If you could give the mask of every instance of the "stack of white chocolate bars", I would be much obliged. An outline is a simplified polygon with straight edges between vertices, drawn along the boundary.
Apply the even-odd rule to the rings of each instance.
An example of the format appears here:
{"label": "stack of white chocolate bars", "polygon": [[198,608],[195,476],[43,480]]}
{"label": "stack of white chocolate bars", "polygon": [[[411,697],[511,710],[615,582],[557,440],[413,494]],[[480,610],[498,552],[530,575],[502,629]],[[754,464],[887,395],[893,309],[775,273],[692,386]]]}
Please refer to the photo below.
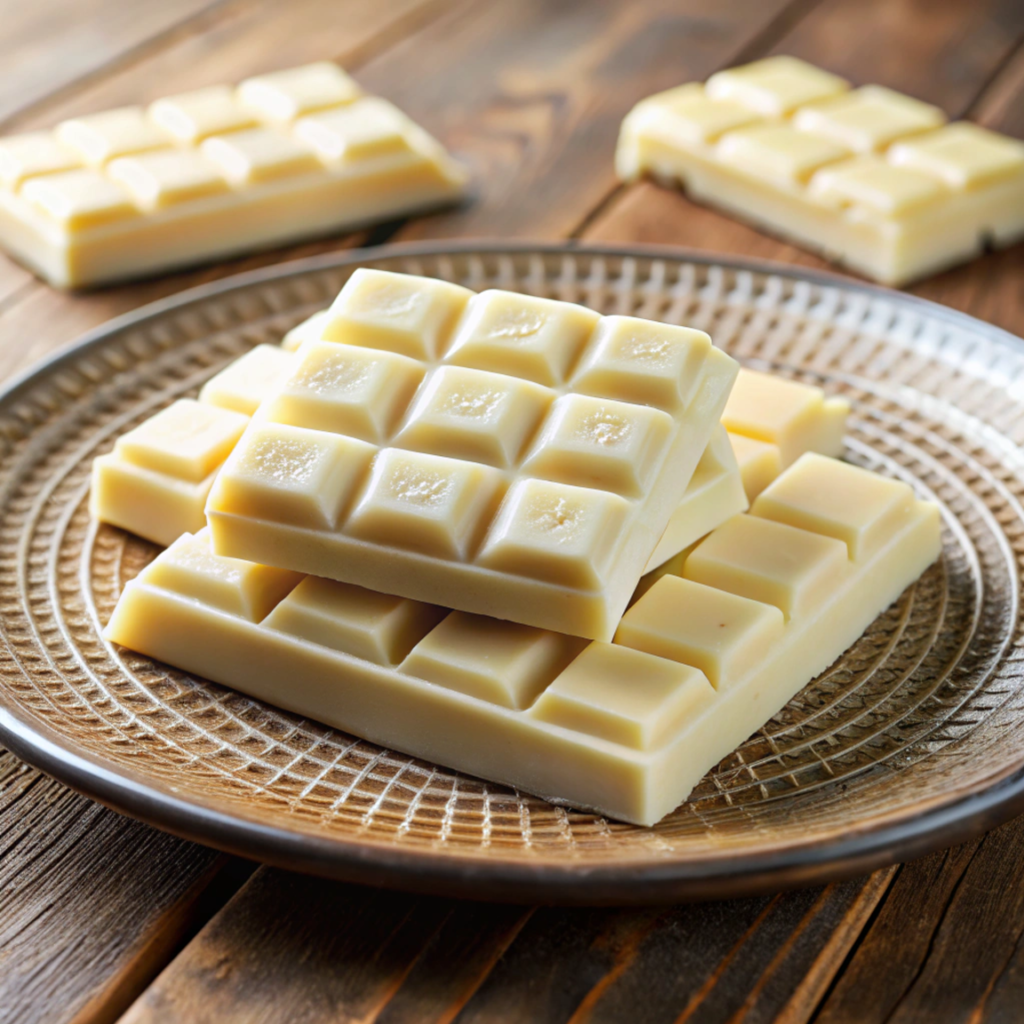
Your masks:
{"label": "stack of white chocolate bars", "polygon": [[158,100],[147,107],[120,108],[64,121],[51,131],[0,138],[0,245],[52,284],[63,287],[83,287],[146,274],[360,226],[459,199],[466,174],[426,132],[385,100],[367,95],[334,63],[323,62],[248,79],[237,86],[220,85]]}
{"label": "stack of white chocolate bars", "polygon": [[451,283],[360,268],[333,303],[273,346],[256,347],[207,383],[196,399],[181,399],[124,435],[94,464],[93,515],[168,546],[123,592],[106,632],[109,640],[390,748],[577,807],[644,826],[675,809],[706,772],[769,719],[848,647],[940,554],[938,508],[917,499],[909,486],[840,461],[847,406],[814,387],[743,370],[697,330],[590,311],[569,303],[497,291],[476,294]]}

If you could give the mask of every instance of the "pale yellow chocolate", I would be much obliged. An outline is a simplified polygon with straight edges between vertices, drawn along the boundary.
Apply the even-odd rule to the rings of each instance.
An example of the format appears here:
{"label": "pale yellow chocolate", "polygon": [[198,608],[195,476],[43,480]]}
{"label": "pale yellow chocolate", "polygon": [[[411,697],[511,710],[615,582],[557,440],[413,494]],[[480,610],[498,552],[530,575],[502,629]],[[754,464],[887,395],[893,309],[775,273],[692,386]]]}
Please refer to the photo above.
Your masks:
{"label": "pale yellow chocolate", "polygon": [[[819,387],[741,368],[722,414],[722,423],[730,433],[774,445],[779,451],[779,465],[771,479],[805,452],[815,452],[833,457],[841,455],[849,402],[840,398],[828,398]],[[744,461],[754,455],[749,446],[743,448]]]}
{"label": "pale yellow chocolate", "polygon": [[[183,398],[118,440],[113,451],[94,460],[89,508],[94,518],[126,528],[160,544],[171,544],[185,529],[200,530],[205,524],[203,509],[219,465],[245,429],[249,418],[232,411]],[[188,457],[178,454],[185,443],[192,454]]]}
{"label": "pale yellow chocolate", "polygon": [[[772,443],[732,433],[729,437],[745,493],[749,501],[754,500],[782,471],[781,455],[778,447]],[[838,455],[840,452],[827,452],[826,454]]]}
{"label": "pale yellow chocolate", "polygon": [[853,89],[844,80],[791,57],[779,56],[717,73],[704,84],[692,83],[645,99],[624,119],[616,157],[619,176],[628,182],[646,173],[669,183],[680,183],[693,198],[725,209],[884,283],[899,285],[974,257],[987,246],[1003,247],[1024,236],[1024,143],[967,122],[948,124],[940,109],[876,85]]}
{"label": "pale yellow chocolate", "polygon": [[303,341],[290,374],[265,398],[212,488],[206,511],[217,553],[315,573],[372,589],[593,638],[608,639],[683,495],[724,406],[738,367],[703,332],[626,317],[605,317],[575,304],[499,291],[473,292],[447,282],[362,268],[354,273],[319,326],[320,338]]}
{"label": "pale yellow chocolate", "polygon": [[809,680],[828,666],[940,554],[938,507],[915,499],[909,486],[818,455],[808,453],[764,490],[749,513],[732,518],[679,560],[674,572],[663,574],[624,615],[613,643],[588,642],[536,628],[377,594],[354,586],[272,569],[212,554],[209,534],[183,537],[126,586],[105,634],[109,640],[393,749],[568,804],[641,825],[652,825],[679,804],[707,771],[782,708]]}
{"label": "pale yellow chocolate", "polygon": [[330,309],[324,309],[315,313],[286,333],[281,342],[281,347],[288,351],[296,351],[305,340],[323,340],[322,329],[330,318]]}
{"label": "pale yellow chocolate", "polygon": [[197,400],[182,398],[119,438],[112,451],[93,460],[90,512],[96,519],[119,526],[166,547],[183,534],[195,532],[205,527],[205,504],[217,472],[241,436],[259,402],[291,364],[291,354],[275,346],[261,345],[252,349],[206,383]]}
{"label": "pale yellow chocolate", "polygon": [[[210,449],[221,457],[207,477],[196,483],[164,464],[158,470],[144,460],[129,461],[118,444],[112,452],[94,459],[90,509],[94,518],[123,528],[166,547],[183,534],[197,532],[205,526],[205,505],[214,476],[226,455],[217,440],[216,431],[211,429],[208,435]],[[743,481],[723,427],[714,433],[650,563],[651,568],[688,546],[735,513],[748,507]],[[209,417],[241,436],[237,410],[241,405],[252,406],[254,399],[232,383],[230,374],[222,382],[218,376],[211,396],[205,388],[198,402],[184,398],[170,407],[177,416],[197,416],[204,424]],[[175,424],[163,413],[158,413],[139,428],[143,433],[176,432]],[[212,409],[204,408],[204,403],[216,403]]]}
{"label": "pale yellow chocolate", "polygon": [[749,504],[743,478],[730,442],[731,438],[723,427],[719,426],[714,433],[696,468],[681,502],[670,518],[667,527],[643,570],[648,573],[689,546],[734,515],[747,509]]}
{"label": "pale yellow chocolate", "polygon": [[320,63],[249,79],[237,87],[216,86],[156,101],[148,107],[128,107],[69,120],[46,132],[0,138],[0,246],[55,286],[80,287],[157,272],[363,225],[458,199],[465,184],[465,173],[428,134],[385,100],[366,96],[336,64]]}

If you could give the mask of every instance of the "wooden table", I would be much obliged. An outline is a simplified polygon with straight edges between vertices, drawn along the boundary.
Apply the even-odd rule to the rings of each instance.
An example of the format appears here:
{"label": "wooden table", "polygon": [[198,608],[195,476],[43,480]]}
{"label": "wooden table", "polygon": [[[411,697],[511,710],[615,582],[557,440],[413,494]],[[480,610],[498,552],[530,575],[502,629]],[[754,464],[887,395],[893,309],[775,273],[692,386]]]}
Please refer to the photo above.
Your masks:
{"label": "wooden table", "polygon": [[[246,863],[168,836],[96,805],[0,751],[0,1022],[74,1022],[399,1021],[815,1021],[819,1022],[1024,1020],[1024,820],[962,846],[852,881],[760,898],[655,910],[568,910],[463,904],[332,884]],[[79,297],[61,296],[0,257],[0,376],[8,377],[107,318],[204,280],[311,252],[411,238],[486,236],[683,245],[818,266],[820,261],[649,184],[617,186],[611,160],[619,120],[640,96],[776,51],[805,57],[860,82],[881,82],[1024,138],[1024,2],[1020,0],[157,0],[4,0],[0,7],[0,129],[11,131],[51,125],[59,118],[326,57],[336,58],[367,87],[394,101],[434,132],[472,167],[480,192],[466,209],[156,281]],[[1024,245],[923,283],[914,292],[1024,334]]]}

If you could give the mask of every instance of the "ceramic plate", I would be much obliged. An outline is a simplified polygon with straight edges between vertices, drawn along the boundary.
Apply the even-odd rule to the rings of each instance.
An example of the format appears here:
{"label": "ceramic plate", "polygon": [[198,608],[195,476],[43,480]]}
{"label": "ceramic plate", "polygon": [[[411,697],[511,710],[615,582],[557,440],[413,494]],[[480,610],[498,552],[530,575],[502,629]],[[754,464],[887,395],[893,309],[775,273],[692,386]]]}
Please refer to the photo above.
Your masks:
{"label": "ceramic plate", "polygon": [[[349,253],[284,265],[198,288],[108,324],[0,395],[0,739],[21,757],[125,813],[198,841],[284,866],[364,882],[484,898],[593,903],[646,902],[740,894],[852,874],[967,837],[1024,808],[1024,697],[1019,589],[1024,542],[1024,348],[1018,340],[976,320],[910,297],[803,270],[652,250],[434,244]],[[87,505],[90,463],[122,433],[176,398],[194,394],[211,374],[256,343],[269,342],[330,301],[359,264],[437,276],[475,288],[500,287],[584,303],[604,313],[628,313],[702,328],[746,365],[819,385],[853,402],[846,458],[909,483],[944,510],[944,556],[831,667],[702,781],[685,804],[654,828],[643,829],[580,813],[389,751],[105,643],[100,634],[123,587],[157,552],[151,544],[89,520]]]}

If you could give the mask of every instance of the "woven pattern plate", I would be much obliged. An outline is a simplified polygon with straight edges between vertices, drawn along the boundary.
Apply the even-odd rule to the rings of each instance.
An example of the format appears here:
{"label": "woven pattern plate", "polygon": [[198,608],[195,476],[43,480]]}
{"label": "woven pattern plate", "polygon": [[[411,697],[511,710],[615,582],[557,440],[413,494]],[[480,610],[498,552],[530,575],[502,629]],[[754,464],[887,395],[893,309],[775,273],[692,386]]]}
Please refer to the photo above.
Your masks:
{"label": "woven pattern plate", "polygon": [[[1024,699],[1019,588],[1024,542],[1024,348],[1009,335],[938,306],[831,277],[764,265],[716,262],[657,251],[434,246],[383,249],[294,263],[195,290],[115,322],[8,390],[0,404],[0,738],[24,758],[110,804],[186,836],[265,860],[340,877],[489,898],[622,902],[713,896],[834,877],[907,856],[989,826],[1022,806]],[[642,829],[575,812],[388,751],[105,643],[99,635],[124,585],[157,553],[153,546],[121,531],[89,522],[87,496],[91,461],[125,431],[178,397],[192,394],[225,363],[259,342],[276,342],[288,328],[329,303],[357,264],[437,276],[474,288],[502,287],[701,328],[744,364],[819,385],[853,403],[846,458],[909,483],[944,509],[944,558],[894,604],[842,658],[705,778],[687,802],[653,829]]]}

